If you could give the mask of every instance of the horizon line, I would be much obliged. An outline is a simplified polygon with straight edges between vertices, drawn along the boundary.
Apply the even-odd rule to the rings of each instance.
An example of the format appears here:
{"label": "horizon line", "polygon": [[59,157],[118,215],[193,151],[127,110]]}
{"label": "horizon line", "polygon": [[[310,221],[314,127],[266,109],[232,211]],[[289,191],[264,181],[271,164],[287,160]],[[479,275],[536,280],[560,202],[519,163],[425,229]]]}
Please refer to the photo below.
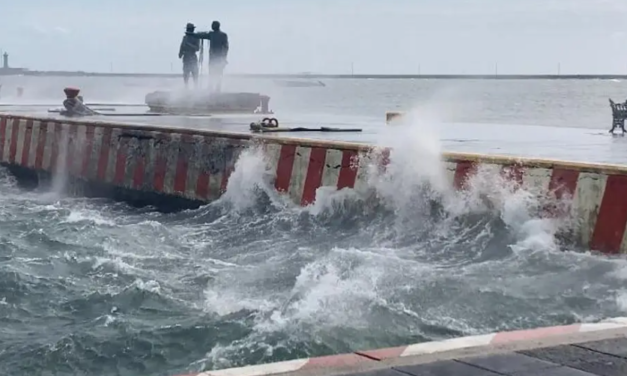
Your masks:
{"label": "horizon line", "polygon": [[[279,79],[283,78],[336,79],[627,79],[627,74],[327,74],[305,73],[231,73],[223,76],[228,77],[251,78],[270,78]],[[97,77],[166,77],[177,78],[182,77],[182,73],[143,73],[99,72],[71,71],[33,71],[21,68],[14,68],[4,69],[0,67],[0,77],[5,76],[74,76]]]}

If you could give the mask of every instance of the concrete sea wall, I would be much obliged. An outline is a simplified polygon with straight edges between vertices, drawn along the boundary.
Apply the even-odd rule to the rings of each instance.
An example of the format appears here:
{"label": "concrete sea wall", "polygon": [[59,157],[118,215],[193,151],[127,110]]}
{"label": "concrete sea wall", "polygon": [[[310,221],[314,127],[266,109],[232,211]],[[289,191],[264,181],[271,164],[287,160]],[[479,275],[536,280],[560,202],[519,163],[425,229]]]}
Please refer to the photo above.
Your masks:
{"label": "concrete sea wall", "polygon": [[[367,192],[373,165],[385,169],[394,157],[393,151],[351,143],[260,136],[240,133],[230,133],[79,120],[61,120],[2,114],[0,118],[0,162],[22,181],[34,186],[56,181],[74,194],[92,196],[104,196],[158,206],[166,210],[198,206],[216,199],[224,192],[239,155],[246,149],[257,147],[265,154],[275,189],[287,195],[298,205],[308,205],[315,201],[318,187],[347,188]],[[627,248],[627,167],[468,154],[447,153],[442,156],[443,169],[450,185],[460,190],[472,188],[472,178],[488,171],[495,171],[517,189],[522,187],[537,196],[567,202],[567,211],[547,201],[545,215],[567,215],[577,219],[574,234],[581,245],[608,254],[624,253]]]}

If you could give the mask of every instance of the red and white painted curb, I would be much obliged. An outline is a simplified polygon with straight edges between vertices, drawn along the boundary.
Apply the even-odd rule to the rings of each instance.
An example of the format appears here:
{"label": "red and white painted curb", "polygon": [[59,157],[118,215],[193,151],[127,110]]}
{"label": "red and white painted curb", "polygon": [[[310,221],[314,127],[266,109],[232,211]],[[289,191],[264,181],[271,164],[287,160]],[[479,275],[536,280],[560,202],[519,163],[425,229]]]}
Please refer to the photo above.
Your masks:
{"label": "red and white painted curb", "polygon": [[601,331],[614,329],[627,328],[627,317],[605,319],[599,323],[577,324],[495,333],[422,343],[404,346],[357,352],[353,353],[311,358],[301,359],[265,364],[188,374],[178,376],[259,376],[280,374],[290,372],[325,368],[330,369],[346,369],[360,364],[394,358],[430,354],[455,350],[472,348],[490,345],[540,339],[569,334]]}

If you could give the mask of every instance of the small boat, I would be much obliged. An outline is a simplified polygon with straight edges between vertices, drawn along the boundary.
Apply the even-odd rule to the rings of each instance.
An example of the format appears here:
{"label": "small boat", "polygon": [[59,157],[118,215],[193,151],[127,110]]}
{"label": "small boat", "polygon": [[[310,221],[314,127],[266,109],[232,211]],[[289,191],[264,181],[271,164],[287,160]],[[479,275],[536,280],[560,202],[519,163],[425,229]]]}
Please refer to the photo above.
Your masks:
{"label": "small boat", "polygon": [[275,83],[280,86],[287,87],[323,87],[327,86],[321,81],[303,80],[274,80]]}
{"label": "small boat", "polygon": [[147,94],[145,98],[145,102],[152,112],[166,114],[186,115],[191,114],[273,114],[269,109],[269,103],[270,97],[257,93],[215,93],[204,91],[190,90],[180,92],[158,91]]}

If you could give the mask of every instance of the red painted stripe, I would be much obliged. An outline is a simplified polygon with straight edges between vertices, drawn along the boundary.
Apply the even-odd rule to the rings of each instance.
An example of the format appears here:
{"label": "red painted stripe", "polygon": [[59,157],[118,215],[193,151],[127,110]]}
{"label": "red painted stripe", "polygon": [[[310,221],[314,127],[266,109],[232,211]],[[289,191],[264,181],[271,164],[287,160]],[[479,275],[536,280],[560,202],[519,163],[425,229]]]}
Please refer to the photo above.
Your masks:
{"label": "red painted stripe", "polygon": [[456,189],[465,189],[468,178],[473,174],[477,166],[476,162],[470,161],[456,161],[456,167],[453,184]]}
{"label": "red painted stripe", "polygon": [[30,147],[34,122],[33,120],[27,120],[22,152],[21,159],[21,165],[27,167],[29,162]]}
{"label": "red painted stripe", "polygon": [[281,148],[276,174],[275,188],[280,192],[286,192],[289,188],[296,152],[296,145],[282,145]]}
{"label": "red painted stripe", "polygon": [[18,140],[20,121],[17,117],[13,121],[11,140],[9,152],[10,152],[9,157],[9,163],[14,164],[15,162],[17,152]]}
{"label": "red painted stripe", "polygon": [[[208,188],[210,177],[209,173],[205,169],[204,165],[200,165],[204,167],[199,168],[196,184],[196,190],[195,188],[196,197],[202,199],[207,199],[209,191]],[[202,149],[203,151],[202,155],[204,155],[208,148],[211,142],[210,138],[206,137],[203,141]]]}
{"label": "red painted stripe", "polygon": [[59,151],[59,143],[62,131],[62,124],[58,122],[53,122],[54,129],[50,159],[50,171],[55,172],[57,167]]}
{"label": "red painted stripe", "polygon": [[627,223],[627,175],[608,175],[606,185],[590,244],[591,249],[605,253],[614,254],[619,252]]}
{"label": "red painted stripe", "polygon": [[135,169],[133,173],[132,184],[132,188],[139,189],[143,187],[144,181],[146,162],[145,156],[140,154],[135,157]]}
{"label": "red painted stripe", "polygon": [[371,359],[378,360],[382,360],[386,359],[397,358],[401,356],[408,346],[398,346],[400,347],[385,348],[372,350],[362,351],[355,352],[355,353],[366,357]]}
{"label": "red painted stripe", "polygon": [[577,170],[558,168],[553,168],[548,188],[549,192],[553,195],[556,201],[550,202],[544,207],[544,216],[551,218],[558,218],[567,215],[570,208],[560,205],[559,200],[568,196],[573,198],[579,177],[579,171]]}
{"label": "red painted stripe", "polygon": [[548,186],[549,192],[553,192],[553,193],[558,200],[566,196],[573,197],[576,189],[579,176],[579,170],[558,168],[554,168],[552,171],[551,178]]}
{"label": "red painted stripe", "polygon": [[501,171],[501,175],[505,180],[513,182],[518,186],[522,186],[523,182],[523,175],[525,168],[520,165],[503,165]]}
{"label": "red painted stripe", "polygon": [[167,151],[165,145],[167,145],[170,139],[167,134],[160,133],[155,137],[161,140],[161,146],[155,149],[156,153],[155,162],[155,169],[153,183],[153,187],[156,192],[163,192],[164,190],[166,170],[167,168]]}
{"label": "red painted stripe", "polygon": [[349,188],[354,188],[358,171],[358,165],[359,161],[357,152],[353,150],[344,150],[343,152],[341,165],[338,180],[337,187],[338,189]]}
{"label": "red painted stripe", "polygon": [[67,141],[66,148],[66,171],[70,174],[75,174],[74,166],[77,157],[78,159],[80,151],[77,138],[78,128],[78,124],[70,124],[69,128]]}
{"label": "red painted stripe", "polygon": [[174,191],[180,193],[184,193],[186,189],[186,184],[189,165],[189,158],[185,150],[192,149],[194,141],[192,136],[187,134],[183,134],[180,141],[179,152],[177,158],[175,174],[174,181]]}
{"label": "red painted stripe", "polygon": [[80,176],[84,178],[88,178],[88,171],[90,167],[91,158],[93,151],[94,142],[95,126],[86,126],[86,135],[85,144],[83,147],[82,163],[81,165]]}
{"label": "red painted stripe", "polygon": [[1,116],[0,119],[0,162],[2,161],[4,153],[4,146],[6,137],[7,119],[5,116]]}
{"label": "red painted stripe", "polygon": [[205,199],[208,197],[209,189],[208,187],[209,183],[209,174],[205,171],[200,171],[198,177],[196,185],[196,197],[203,199]]}
{"label": "red painted stripe", "polygon": [[108,127],[103,128],[103,133],[101,141],[100,151],[98,159],[97,175],[97,179],[101,181],[106,181],[106,174],[108,163],[110,147],[112,135],[112,128]]}
{"label": "red painted stripe", "polygon": [[116,185],[123,186],[126,172],[126,163],[128,150],[128,146],[129,142],[128,138],[120,138],[118,142],[118,150],[117,148],[115,167],[113,183]]}
{"label": "red painted stripe", "polygon": [[310,157],[301,201],[301,205],[304,206],[311,204],[315,201],[316,191],[322,184],[323,173],[326,162],[326,153],[327,149],[315,147],[316,148],[311,148]]}
{"label": "red painted stripe", "polygon": [[40,122],[40,128],[38,138],[36,150],[35,167],[36,170],[43,170],[43,164],[45,148],[47,140],[47,136],[49,123],[44,121]]}

